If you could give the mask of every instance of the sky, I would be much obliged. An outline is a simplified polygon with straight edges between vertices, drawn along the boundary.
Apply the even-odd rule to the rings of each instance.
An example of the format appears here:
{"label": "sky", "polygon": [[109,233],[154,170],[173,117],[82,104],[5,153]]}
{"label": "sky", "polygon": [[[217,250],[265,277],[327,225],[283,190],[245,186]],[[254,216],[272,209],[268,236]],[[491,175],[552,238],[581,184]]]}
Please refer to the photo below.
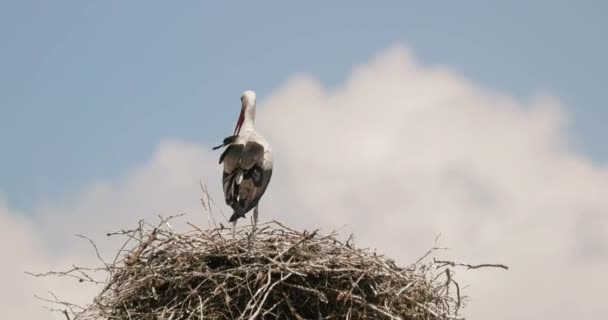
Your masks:
{"label": "sky", "polygon": [[4,149],[0,171],[0,189],[14,207],[31,210],[33,203],[67,196],[92,180],[104,177],[117,177],[150,156],[159,140],[168,137],[206,143],[218,140],[234,122],[234,99],[246,88],[254,89],[262,99],[290,76],[299,73],[315,74],[329,88],[338,85],[353,68],[388,46],[400,43],[412,48],[422,63],[448,65],[489,89],[503,91],[525,100],[538,91],[558,96],[567,106],[574,143],[601,164],[608,161],[608,150],[604,142],[608,129],[602,122],[608,115],[604,102],[607,94],[602,85],[608,81],[608,67],[603,61],[608,52],[608,45],[604,39],[606,3],[579,1],[574,8],[565,1],[533,1],[433,3],[423,4],[391,0],[374,6],[363,1],[308,2],[296,5],[275,1],[263,1],[255,5],[235,2],[220,5],[194,1],[169,4],[164,1],[26,1],[0,1],[0,141]]}
{"label": "sky", "polygon": [[[255,4],[148,1],[1,1],[0,6],[0,218],[0,233],[7,239],[0,248],[16,252],[16,261],[4,266],[3,278],[21,292],[0,291],[0,298],[11,300],[15,314],[28,305],[33,320],[47,316],[30,294],[49,288],[20,275],[25,267],[44,270],[90,259],[85,248],[73,240],[73,233],[99,235],[157,213],[198,212],[199,181],[203,179],[220,199],[219,168],[210,147],[231,132],[238,111],[240,93],[248,88],[258,92],[258,124],[273,145],[277,157],[275,175],[259,214],[301,227],[340,227],[346,224],[363,245],[376,247],[407,263],[441,232],[457,258],[505,263],[514,267],[507,273],[462,274],[471,285],[470,318],[591,318],[608,311],[599,297],[608,287],[601,270],[608,265],[608,168],[608,150],[603,139],[608,135],[606,97],[608,43],[604,39],[608,5],[599,1],[511,1],[507,2],[463,1],[451,3],[388,1],[373,3],[361,1],[308,2],[295,5],[266,0]],[[87,296],[67,285],[52,285],[69,297]],[[571,290],[556,290],[555,277]],[[509,309],[499,316],[492,314],[494,308]],[[575,299],[567,292],[585,292]]]}

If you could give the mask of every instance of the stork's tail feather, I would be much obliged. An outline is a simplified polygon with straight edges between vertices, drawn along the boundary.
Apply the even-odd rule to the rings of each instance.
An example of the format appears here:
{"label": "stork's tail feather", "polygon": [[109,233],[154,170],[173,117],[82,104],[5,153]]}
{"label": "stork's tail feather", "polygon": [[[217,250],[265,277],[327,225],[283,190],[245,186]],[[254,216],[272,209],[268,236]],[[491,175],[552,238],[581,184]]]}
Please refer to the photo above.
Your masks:
{"label": "stork's tail feather", "polygon": [[[240,184],[242,183],[244,176],[243,170],[241,168],[237,168],[230,174],[225,177],[225,182],[224,180],[226,200],[227,204],[232,206],[235,202],[240,204],[241,208],[245,200],[240,197]],[[234,222],[238,219],[244,217],[244,214],[235,211],[230,218],[228,222]]]}
{"label": "stork's tail feather", "polygon": [[237,212],[234,212],[231,217],[230,216],[229,222],[234,222],[238,219],[242,217],[243,216],[238,215]]}

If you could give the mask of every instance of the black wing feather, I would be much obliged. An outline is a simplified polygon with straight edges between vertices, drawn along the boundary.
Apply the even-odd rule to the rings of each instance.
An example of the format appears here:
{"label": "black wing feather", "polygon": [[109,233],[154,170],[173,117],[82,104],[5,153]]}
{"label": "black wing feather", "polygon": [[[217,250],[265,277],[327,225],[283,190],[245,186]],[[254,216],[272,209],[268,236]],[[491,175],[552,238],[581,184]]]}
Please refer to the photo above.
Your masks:
{"label": "black wing feather", "polygon": [[234,150],[234,151],[241,152],[244,147],[244,145],[240,144],[232,144],[227,147],[221,155],[219,159],[219,164],[223,163],[224,159],[228,153]]}
{"label": "black wing feather", "polygon": [[[223,163],[227,155],[230,153],[238,163],[235,169],[230,172],[224,172],[222,177],[226,204],[233,208],[234,212],[230,219],[231,222],[241,217],[254,208],[258,203],[260,199],[265,192],[272,174],[272,169],[262,169],[260,162],[264,154],[264,147],[260,144],[254,141],[250,141],[244,144],[233,144],[239,136],[229,136],[224,141],[224,145],[228,146],[220,156],[219,163]],[[242,181],[248,181],[252,182],[256,189],[254,197],[251,201],[246,201],[246,197],[240,197],[240,183],[237,183],[237,177],[242,176]],[[216,147],[219,148],[223,145]]]}
{"label": "black wing feather", "polygon": [[223,141],[223,143],[211,149],[216,150],[220,148],[233,143],[238,137],[238,135],[231,135],[233,136],[226,137]]}

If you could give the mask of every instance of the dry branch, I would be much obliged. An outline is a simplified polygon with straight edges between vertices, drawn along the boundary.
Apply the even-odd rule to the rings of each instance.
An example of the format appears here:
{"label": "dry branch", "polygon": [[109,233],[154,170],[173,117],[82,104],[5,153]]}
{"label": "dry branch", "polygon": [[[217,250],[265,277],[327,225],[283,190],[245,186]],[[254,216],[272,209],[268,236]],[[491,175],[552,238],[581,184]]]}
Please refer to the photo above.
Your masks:
{"label": "dry branch", "polygon": [[[389,258],[354,246],[350,239],[345,242],[340,241],[335,233],[321,236],[318,231],[300,232],[275,221],[260,225],[253,231],[249,226],[233,229],[219,228],[204,230],[196,227],[186,232],[177,232],[170,227],[168,219],[162,219],[158,227],[140,223],[139,228],[108,234],[125,236],[127,243],[133,239],[137,244],[123,253],[123,246],[112,265],[103,262],[108,278],[92,304],[82,309],[72,308],[71,304],[55,300],[55,304],[69,308],[60,310],[70,320],[128,319],[132,320],[173,319],[365,319],[462,319],[458,313],[466,297],[461,296],[460,288],[453,278],[453,273],[437,268],[463,266],[469,268],[489,266],[507,267],[502,265],[469,265],[440,260],[426,261],[420,260],[406,268],[400,268]],[[94,282],[85,269],[75,267],[63,273],[47,273],[42,275],[74,277],[80,281]],[[439,247],[434,246],[423,258]]]}
{"label": "dry branch", "polygon": [[434,261],[438,266],[439,267],[443,267],[447,265],[454,267],[458,266],[465,267],[468,269],[475,269],[491,267],[495,268],[499,268],[507,270],[509,269],[507,265],[501,264],[480,264],[474,265],[455,262],[454,261],[438,260],[434,259]]}

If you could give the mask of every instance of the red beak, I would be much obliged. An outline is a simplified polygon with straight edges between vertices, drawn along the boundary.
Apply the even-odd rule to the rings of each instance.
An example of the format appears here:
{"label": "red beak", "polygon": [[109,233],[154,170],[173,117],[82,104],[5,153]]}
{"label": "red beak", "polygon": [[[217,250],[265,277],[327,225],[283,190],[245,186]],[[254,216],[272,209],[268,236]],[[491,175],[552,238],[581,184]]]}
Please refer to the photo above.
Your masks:
{"label": "red beak", "polygon": [[238,134],[240,131],[242,124],[244,120],[244,114],[242,110],[241,111],[238,120],[235,127],[234,134],[234,135],[238,135]]}

